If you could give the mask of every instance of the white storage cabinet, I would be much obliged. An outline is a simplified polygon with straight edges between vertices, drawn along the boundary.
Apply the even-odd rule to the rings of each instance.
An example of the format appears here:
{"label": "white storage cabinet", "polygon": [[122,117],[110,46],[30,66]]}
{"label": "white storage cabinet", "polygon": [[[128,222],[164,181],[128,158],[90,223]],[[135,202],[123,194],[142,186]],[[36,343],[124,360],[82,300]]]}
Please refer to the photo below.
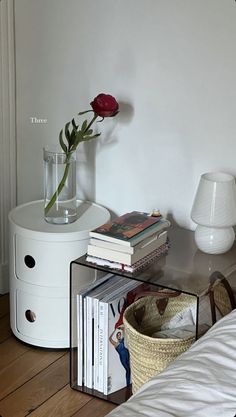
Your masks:
{"label": "white storage cabinet", "polygon": [[69,348],[69,292],[70,262],[86,253],[89,235],[89,231],[108,221],[110,217],[109,211],[105,208],[94,203],[79,201],[78,206],[79,217],[76,222],[65,225],[56,225],[47,223],[43,217],[43,201],[40,200],[21,205],[13,209],[9,214],[10,232],[10,316],[11,328],[15,336],[21,340],[32,345],[50,348]]}

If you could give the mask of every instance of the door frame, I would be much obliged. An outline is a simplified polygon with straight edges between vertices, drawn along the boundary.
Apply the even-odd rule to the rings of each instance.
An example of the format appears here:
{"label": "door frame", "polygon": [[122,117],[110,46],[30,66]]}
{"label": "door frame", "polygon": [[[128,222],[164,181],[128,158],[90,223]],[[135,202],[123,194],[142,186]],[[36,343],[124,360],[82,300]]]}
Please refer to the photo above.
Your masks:
{"label": "door frame", "polygon": [[8,213],[16,204],[16,135],[16,102],[15,97],[16,93],[15,82],[15,64],[14,5],[14,0],[0,0],[0,149],[1,147],[0,156],[0,294],[8,292],[9,286],[9,270],[8,266],[9,262],[9,253],[8,248],[9,244],[8,221]]}

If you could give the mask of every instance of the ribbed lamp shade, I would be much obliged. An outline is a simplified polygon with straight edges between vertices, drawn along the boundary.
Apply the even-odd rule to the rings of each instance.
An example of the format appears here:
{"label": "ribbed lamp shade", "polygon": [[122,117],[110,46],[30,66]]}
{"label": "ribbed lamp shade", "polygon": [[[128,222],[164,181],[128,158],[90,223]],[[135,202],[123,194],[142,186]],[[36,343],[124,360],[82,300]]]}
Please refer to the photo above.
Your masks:
{"label": "ribbed lamp shade", "polygon": [[204,173],[201,177],[191,212],[191,217],[194,222],[198,224],[195,233],[195,240],[197,245],[202,251],[213,254],[224,253],[232,247],[235,237],[234,231],[232,226],[236,224],[236,185],[234,177],[229,174],[218,172]]}
{"label": "ribbed lamp shade", "polygon": [[206,173],[201,176],[200,182],[197,191],[192,209],[191,216],[192,220],[196,223],[204,226],[217,227],[228,227],[236,224],[236,186],[234,176],[225,173],[218,172],[214,173]]}

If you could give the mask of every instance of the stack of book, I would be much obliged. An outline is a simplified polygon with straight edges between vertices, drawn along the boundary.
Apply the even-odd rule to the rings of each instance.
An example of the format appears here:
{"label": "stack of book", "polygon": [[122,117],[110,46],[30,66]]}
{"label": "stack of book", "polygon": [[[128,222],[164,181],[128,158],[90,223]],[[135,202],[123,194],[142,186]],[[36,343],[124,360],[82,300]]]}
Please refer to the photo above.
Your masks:
{"label": "stack of book", "polygon": [[87,261],[95,264],[109,267],[113,269],[119,269],[133,273],[146,266],[154,260],[167,252],[168,248],[167,229],[170,225],[169,221],[160,215],[156,216],[152,216],[147,213],[133,211],[133,212],[125,214],[105,224],[90,232],[90,239],[87,251]]}
{"label": "stack of book", "polygon": [[142,283],[112,274],[107,274],[93,283],[77,295],[77,315],[78,319],[77,323],[78,345],[78,385],[97,390],[105,395],[111,394],[131,384],[129,353],[125,340],[123,321],[123,314],[126,307],[132,303],[137,295],[151,289],[151,285],[147,283]]}

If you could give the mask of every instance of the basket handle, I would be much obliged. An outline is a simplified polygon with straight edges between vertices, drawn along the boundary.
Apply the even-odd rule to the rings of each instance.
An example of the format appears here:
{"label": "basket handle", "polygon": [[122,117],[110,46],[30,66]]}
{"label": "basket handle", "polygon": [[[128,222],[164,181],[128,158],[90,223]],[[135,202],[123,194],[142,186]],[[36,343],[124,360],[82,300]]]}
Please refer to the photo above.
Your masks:
{"label": "basket handle", "polygon": [[160,298],[167,298],[176,297],[180,295],[182,293],[179,291],[158,291],[150,290],[151,291],[146,290],[148,291],[143,291],[139,293],[136,294],[134,301],[136,301],[140,298],[147,296],[160,296]]}
{"label": "basket handle", "polygon": [[[214,289],[217,284],[221,283],[226,290],[229,297],[231,308],[232,310],[236,308],[236,302],[234,294],[232,289],[228,281],[222,273],[218,271],[216,271],[211,274],[210,279],[210,284],[208,289],[208,293],[210,302],[211,313],[212,319],[212,325],[216,323],[216,309],[217,307],[214,296]],[[156,304],[159,314],[162,315],[164,314],[167,306],[169,298],[178,297],[182,293],[179,291],[144,291],[138,294],[137,294],[134,301],[138,300],[140,298],[147,296],[159,296],[156,301]],[[145,306],[142,306],[134,310],[135,319],[138,325],[140,325],[143,319],[145,312]]]}
{"label": "basket handle", "polygon": [[[147,296],[158,296],[160,297],[156,299],[156,304],[158,311],[161,316],[165,313],[166,308],[168,304],[169,298],[177,297],[182,293],[178,291],[144,291],[136,295],[134,301],[136,301],[141,298]],[[145,312],[145,306],[142,306],[134,310],[134,316],[136,321],[138,325],[140,325],[143,319]]]}
{"label": "basket handle", "polygon": [[236,308],[236,302],[234,294],[232,289],[228,281],[222,273],[218,271],[216,271],[211,274],[210,278],[209,295],[211,310],[212,320],[212,324],[216,324],[216,310],[217,306],[215,302],[214,293],[214,287],[221,282],[226,290],[229,297],[230,302],[232,310]]}

